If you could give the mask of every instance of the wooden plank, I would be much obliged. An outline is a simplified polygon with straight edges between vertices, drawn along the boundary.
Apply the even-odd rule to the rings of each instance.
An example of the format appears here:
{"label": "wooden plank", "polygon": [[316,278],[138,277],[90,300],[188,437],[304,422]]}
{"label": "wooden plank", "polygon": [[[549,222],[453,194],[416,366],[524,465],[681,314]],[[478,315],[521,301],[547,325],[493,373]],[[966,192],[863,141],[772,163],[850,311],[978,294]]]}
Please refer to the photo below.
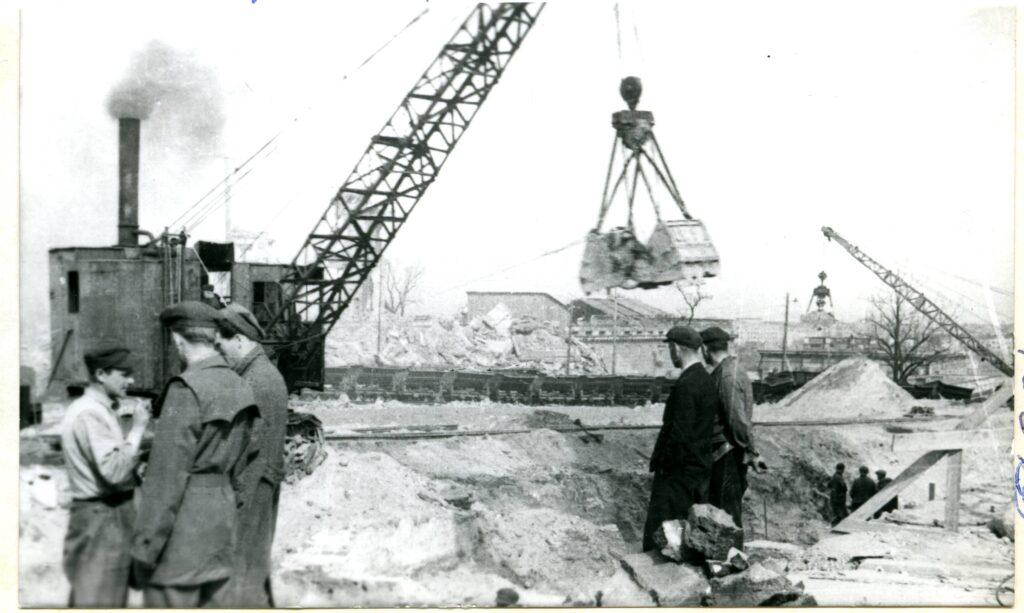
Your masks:
{"label": "wooden plank", "polygon": [[887,502],[906,488],[918,477],[941,460],[950,452],[946,450],[933,450],[924,454],[916,461],[894,478],[893,482],[873,496],[833,529],[838,529],[848,522],[866,521],[877,511],[883,507]]}
{"label": "wooden plank", "polygon": [[958,527],[961,483],[962,451],[956,451],[948,455],[947,464],[946,496],[945,511],[945,529],[951,531],[957,531]]}
{"label": "wooden plank", "polygon": [[1001,387],[994,392],[982,405],[978,410],[961,420],[954,429],[957,430],[968,430],[975,429],[982,425],[990,416],[996,413],[1000,409],[1005,410],[1002,405],[1011,398],[1013,394],[1013,386],[1012,381],[1006,380]]}
{"label": "wooden plank", "polygon": [[[988,446],[992,446],[991,436],[1005,434],[1005,430],[993,430],[955,431],[936,431],[894,435],[892,450],[911,451],[952,450]],[[1011,435],[1006,439],[1009,444]]]}

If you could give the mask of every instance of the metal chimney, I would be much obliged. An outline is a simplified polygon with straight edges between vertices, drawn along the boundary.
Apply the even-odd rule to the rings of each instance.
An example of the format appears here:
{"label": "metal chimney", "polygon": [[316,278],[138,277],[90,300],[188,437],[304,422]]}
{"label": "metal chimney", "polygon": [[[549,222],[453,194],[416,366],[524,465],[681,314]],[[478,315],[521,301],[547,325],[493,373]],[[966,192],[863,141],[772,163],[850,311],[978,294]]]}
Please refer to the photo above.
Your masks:
{"label": "metal chimney", "polygon": [[137,238],[138,224],[138,187],[140,132],[140,120],[136,118],[119,118],[119,191],[118,214],[118,246],[134,246],[138,244]]}

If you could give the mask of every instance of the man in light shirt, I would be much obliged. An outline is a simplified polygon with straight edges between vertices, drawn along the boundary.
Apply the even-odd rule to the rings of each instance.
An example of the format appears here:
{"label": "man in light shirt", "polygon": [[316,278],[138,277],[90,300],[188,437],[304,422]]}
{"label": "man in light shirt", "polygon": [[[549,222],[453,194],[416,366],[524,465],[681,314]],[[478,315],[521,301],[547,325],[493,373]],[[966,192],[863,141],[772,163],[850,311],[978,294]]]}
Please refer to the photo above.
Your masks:
{"label": "man in light shirt", "polygon": [[87,353],[84,359],[91,380],[83,395],[70,404],[61,426],[61,439],[71,501],[69,523],[64,546],[63,567],[71,585],[69,607],[126,607],[131,563],[129,548],[135,516],[133,497],[143,435],[150,420],[149,407],[144,403],[135,404],[130,432],[125,436],[117,412],[119,401],[127,396],[128,387],[134,382],[127,348],[109,348]]}

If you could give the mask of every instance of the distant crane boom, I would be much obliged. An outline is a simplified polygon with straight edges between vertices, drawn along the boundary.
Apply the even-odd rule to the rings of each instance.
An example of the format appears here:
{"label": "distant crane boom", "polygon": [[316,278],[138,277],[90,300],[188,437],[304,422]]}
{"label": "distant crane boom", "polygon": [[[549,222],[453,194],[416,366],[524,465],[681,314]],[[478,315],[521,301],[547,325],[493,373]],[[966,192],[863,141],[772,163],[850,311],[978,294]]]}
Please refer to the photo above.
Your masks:
{"label": "distant crane boom", "polygon": [[857,247],[849,242],[830,227],[822,227],[822,233],[830,240],[834,240],[848,251],[855,259],[881,279],[887,285],[924,315],[934,322],[949,335],[956,339],[1008,377],[1014,377],[1014,369],[1003,359],[984,345],[922,293],[911,286],[899,276],[870,257]]}

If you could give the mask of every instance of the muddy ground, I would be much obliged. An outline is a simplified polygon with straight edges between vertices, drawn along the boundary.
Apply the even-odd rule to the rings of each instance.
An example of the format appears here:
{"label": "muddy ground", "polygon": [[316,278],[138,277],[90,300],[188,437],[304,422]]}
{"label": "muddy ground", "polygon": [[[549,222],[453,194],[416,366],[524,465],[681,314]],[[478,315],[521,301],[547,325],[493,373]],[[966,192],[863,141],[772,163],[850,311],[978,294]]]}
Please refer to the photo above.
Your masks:
{"label": "muddy ground", "polygon": [[[366,428],[429,423],[465,430],[531,427],[527,433],[420,440],[348,440],[332,442],[327,460],[309,478],[284,486],[274,556],[274,583],[278,606],[493,606],[498,588],[516,588],[524,605],[650,605],[653,601],[621,570],[620,557],[638,549],[651,484],[646,461],[657,429],[600,431],[604,442],[587,441],[584,434],[543,428],[564,425],[579,417],[592,424],[657,424],[661,408],[528,407],[490,404],[423,407],[391,403],[367,407],[296,403],[296,409],[317,412],[330,432],[351,432]],[[771,469],[752,477],[744,511],[748,538],[792,543],[798,547],[790,569],[824,605],[864,602],[862,558],[856,552],[867,546],[864,541],[829,535],[825,500],[820,495],[836,461],[887,468],[893,476],[920,454],[892,446],[892,433],[880,424],[849,427],[767,426],[757,429],[761,450]],[[1009,504],[1000,493],[1012,475],[1008,457],[1011,427],[993,438],[993,447],[965,451],[962,531],[951,536],[931,527],[924,540],[944,539],[942,547],[922,548],[907,538],[871,558],[909,564],[907,556],[943,567],[969,560],[998,572],[1012,573],[1012,544],[991,535],[982,524]],[[61,605],[68,590],[60,569],[61,544],[67,520],[59,499],[64,473],[39,439],[22,438],[21,591],[22,605]],[[901,496],[906,522],[927,525],[942,513],[944,474],[938,466],[923,484]],[[989,587],[973,582],[932,592],[954,603],[994,604]],[[952,419],[922,422],[914,428],[950,428]],[[927,501],[928,480],[938,483],[936,501]],[[899,590],[899,571],[889,586]]]}

